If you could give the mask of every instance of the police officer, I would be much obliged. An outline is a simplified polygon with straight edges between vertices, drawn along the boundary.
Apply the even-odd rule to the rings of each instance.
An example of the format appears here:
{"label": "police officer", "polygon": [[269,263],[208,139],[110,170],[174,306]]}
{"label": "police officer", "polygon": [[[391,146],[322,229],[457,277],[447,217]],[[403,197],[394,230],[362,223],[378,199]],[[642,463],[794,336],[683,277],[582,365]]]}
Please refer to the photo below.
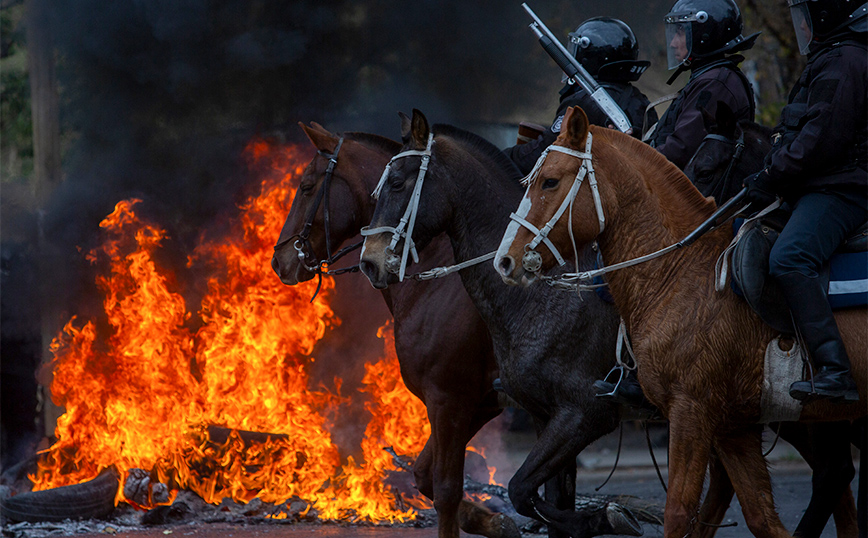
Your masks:
{"label": "police officer", "polygon": [[[607,17],[596,17],[583,22],[574,32],[570,33],[568,49],[596,81],[602,86],[625,113],[633,127],[633,135],[640,138],[645,112],[649,99],[632,85],[649,66],[651,62],[638,60],[638,42],[630,27],[621,20]],[[560,103],[551,127],[535,140],[505,149],[507,154],[524,174],[529,173],[544,150],[555,141],[560,131],[562,120],[568,107],[579,106],[585,111],[591,124],[608,127],[613,123],[580,85],[568,82],[560,91]],[[657,120],[654,110],[650,125]]]}
{"label": "police officer", "polygon": [[[754,120],[755,107],[752,90],[749,82],[737,65],[745,58],[734,53],[752,48],[759,32],[746,38],[742,35],[743,23],[740,11],[734,0],[678,0],[664,18],[668,57],[668,68],[677,69],[666,83],[670,84],[684,71],[691,71],[690,78],[655,126],[643,138],[681,169],[685,167],[701,144],[707,133],[702,110],[714,116],[719,102],[725,102],[739,119]],[[620,383],[613,382],[611,378],[596,381],[593,386],[598,397],[640,408],[651,408],[641,389],[634,369],[626,372]]]}
{"label": "police officer", "polygon": [[703,119],[703,109],[714,117],[718,102],[726,103],[739,120],[754,120],[755,107],[751,85],[737,65],[745,58],[734,53],[752,48],[759,32],[746,38],[742,35],[743,23],[740,11],[734,0],[678,0],[664,19],[665,25],[669,69],[677,69],[666,83],[670,84],[685,70],[691,73],[687,83],[663,115],[660,121],[646,137],[650,144],[682,170],[698,148],[707,133]]}
{"label": "police officer", "polygon": [[868,220],[868,78],[868,5],[858,0],[788,0],[800,50],[808,59],[807,65],[792,91],[774,134],[778,138],[766,160],[765,169],[745,179],[749,199],[758,207],[767,205],[779,194],[792,207],[792,215],[770,253],[770,273],[782,286],[794,320],[817,370],[811,379],[791,384],[790,395],[799,400],[818,397],[854,402],[860,397],[850,371],[850,363],[818,272],[847,235]]}

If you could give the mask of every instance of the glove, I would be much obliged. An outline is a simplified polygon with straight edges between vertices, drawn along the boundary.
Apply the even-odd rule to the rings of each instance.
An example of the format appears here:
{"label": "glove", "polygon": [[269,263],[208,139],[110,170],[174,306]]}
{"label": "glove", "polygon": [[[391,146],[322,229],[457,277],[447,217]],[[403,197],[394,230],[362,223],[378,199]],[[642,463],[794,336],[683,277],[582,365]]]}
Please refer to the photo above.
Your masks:
{"label": "glove", "polygon": [[777,199],[775,191],[774,183],[766,169],[751,175],[744,179],[743,184],[747,189],[746,198],[750,203],[747,214],[754,214],[765,208]]}

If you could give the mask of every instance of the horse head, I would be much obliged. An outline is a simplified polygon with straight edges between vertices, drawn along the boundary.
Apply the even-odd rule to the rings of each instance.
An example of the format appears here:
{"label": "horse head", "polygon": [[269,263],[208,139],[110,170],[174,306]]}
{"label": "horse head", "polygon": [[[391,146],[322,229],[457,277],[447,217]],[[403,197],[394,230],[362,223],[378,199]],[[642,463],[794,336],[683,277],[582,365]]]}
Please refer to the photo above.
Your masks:
{"label": "horse head", "polygon": [[382,289],[403,279],[410,257],[418,264],[418,250],[432,238],[432,234],[426,232],[426,226],[416,227],[417,220],[430,224],[433,218],[429,214],[437,210],[429,203],[431,197],[421,197],[422,184],[426,181],[431,183],[433,175],[428,173],[434,145],[434,135],[425,116],[418,110],[414,109],[412,118],[400,112],[403,147],[389,162],[374,193],[377,203],[369,226],[362,232],[365,239],[359,266],[375,288]]}
{"label": "horse head", "polygon": [[343,242],[355,236],[374,210],[369,194],[376,182],[376,175],[397,148],[397,143],[381,137],[359,133],[334,134],[312,121],[310,126],[300,125],[317,152],[304,171],[289,212],[274,249],[272,267],[284,284],[292,285],[312,279],[326,265],[337,260],[337,249]]}
{"label": "horse head", "polygon": [[703,118],[708,135],[704,139],[684,170],[685,174],[704,195],[713,197],[720,206],[740,190],[745,177],[760,170],[765,156],[771,148],[770,136],[772,130],[757,123],[745,120],[738,121],[734,112],[724,102],[718,102],[714,117],[703,109]]}
{"label": "horse head", "polygon": [[[564,256],[576,256],[581,246],[592,242],[605,226],[605,218],[612,218],[606,211],[606,189],[598,189],[597,182],[605,182],[608,172],[597,167],[597,159],[591,160],[591,156],[604,149],[609,133],[602,129],[590,128],[586,114],[578,107],[569,107],[564,117],[560,134],[555,142],[543,154],[533,170],[525,179],[527,191],[505,234],[495,259],[495,265],[505,283],[526,286],[534,281],[537,273],[566,262]],[[586,215],[588,218],[572,219],[572,215]]]}

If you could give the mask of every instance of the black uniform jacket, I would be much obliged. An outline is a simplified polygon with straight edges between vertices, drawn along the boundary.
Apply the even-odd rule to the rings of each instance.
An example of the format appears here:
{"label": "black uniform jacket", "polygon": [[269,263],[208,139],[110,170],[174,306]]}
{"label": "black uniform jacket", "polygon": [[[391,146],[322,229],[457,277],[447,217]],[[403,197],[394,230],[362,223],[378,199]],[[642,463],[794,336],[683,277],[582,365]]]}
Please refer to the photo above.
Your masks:
{"label": "black uniform jacket", "polygon": [[[504,151],[515,163],[523,174],[528,174],[543,151],[556,140],[561,128],[561,123],[568,107],[577,105],[583,109],[592,125],[607,126],[613,123],[584,89],[577,85],[566,85],[561,91],[560,103],[551,127],[541,136],[530,142],[508,148]],[[626,114],[633,128],[633,135],[640,139],[645,111],[649,103],[648,98],[630,83],[600,82],[612,98]],[[658,120],[653,108],[649,113],[648,125],[652,125]]]}
{"label": "black uniform jacket", "polygon": [[865,167],[868,156],[868,110],[865,105],[868,98],[868,56],[865,45],[851,41],[842,41],[821,49],[811,56],[803,73],[791,92],[788,105],[782,110],[780,122],[774,132],[780,136],[766,160],[770,176],[779,194],[789,197],[797,197],[809,191],[843,189],[861,191],[868,197],[868,172]]}
{"label": "black uniform jacket", "polygon": [[721,59],[693,68],[688,82],[663,115],[649,143],[682,170],[693,156],[707,134],[702,112],[703,108],[713,117],[716,113],[718,102],[724,102],[733,110],[738,120],[754,120],[754,99],[749,83],[734,61],[727,59]]}

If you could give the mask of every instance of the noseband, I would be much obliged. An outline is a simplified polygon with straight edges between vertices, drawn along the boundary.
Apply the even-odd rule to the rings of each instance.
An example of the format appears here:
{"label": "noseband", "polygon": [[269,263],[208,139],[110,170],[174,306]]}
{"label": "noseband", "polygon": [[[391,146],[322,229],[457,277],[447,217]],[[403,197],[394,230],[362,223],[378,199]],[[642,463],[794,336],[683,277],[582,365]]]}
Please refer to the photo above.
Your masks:
{"label": "noseband", "polygon": [[[542,256],[534,249],[542,243],[546,245],[562,267],[566,262],[548,236],[557,222],[569,207],[568,226],[572,239],[572,206],[580,188],[586,176],[592,193],[601,234],[605,227],[605,220],[592,161],[592,134],[588,132],[585,151],[581,152],[561,146],[551,145],[545,150],[537,161],[529,175],[523,181],[528,187],[525,198],[529,197],[529,190],[539,175],[543,164],[550,151],[560,152],[580,159],[582,163],[576,175],[572,186],[558,209],[552,217],[540,230],[525,219],[526,213],[522,215],[511,213],[510,218],[531,231],[535,235],[529,244],[525,244],[525,253],[522,259],[522,265],[525,270],[532,273],[539,271],[542,265]],[[574,252],[576,250],[575,241],[573,241]]]}
{"label": "noseband", "polygon": [[[311,207],[308,212],[302,231],[279,242],[274,247],[275,251],[279,249],[291,241],[295,240],[293,244],[300,262],[307,271],[317,274],[319,278],[319,282],[311,302],[315,298],[321,287],[323,274],[334,275],[359,271],[358,265],[336,270],[327,270],[329,266],[345,255],[362,246],[362,241],[343,248],[332,256],[330,246],[330,235],[329,198],[331,181],[337,164],[337,159],[345,137],[341,137],[336,146],[334,153],[329,154],[318,149],[317,154],[329,160],[322,184]],[[306,263],[307,256],[304,251],[306,247],[312,254],[314,251],[309,239],[315,217],[321,202],[323,207],[326,254],[326,258],[319,260],[312,266]]]}
{"label": "noseband", "polygon": [[[383,226],[375,228],[363,227],[360,234],[365,237],[382,233],[392,233],[392,238],[389,246],[386,250],[386,267],[389,272],[399,276],[399,281],[403,281],[409,254],[413,257],[414,263],[418,263],[419,259],[415,244],[412,239],[413,230],[418,212],[418,207],[423,183],[431,157],[434,140],[434,135],[432,131],[429,135],[426,150],[408,150],[395,155],[386,166],[378,184],[372,194],[373,199],[378,199],[391,170],[392,163],[399,159],[414,156],[421,156],[421,163],[415,185],[406,209],[397,227]],[[405,241],[400,259],[394,254],[394,250],[402,237]]]}

